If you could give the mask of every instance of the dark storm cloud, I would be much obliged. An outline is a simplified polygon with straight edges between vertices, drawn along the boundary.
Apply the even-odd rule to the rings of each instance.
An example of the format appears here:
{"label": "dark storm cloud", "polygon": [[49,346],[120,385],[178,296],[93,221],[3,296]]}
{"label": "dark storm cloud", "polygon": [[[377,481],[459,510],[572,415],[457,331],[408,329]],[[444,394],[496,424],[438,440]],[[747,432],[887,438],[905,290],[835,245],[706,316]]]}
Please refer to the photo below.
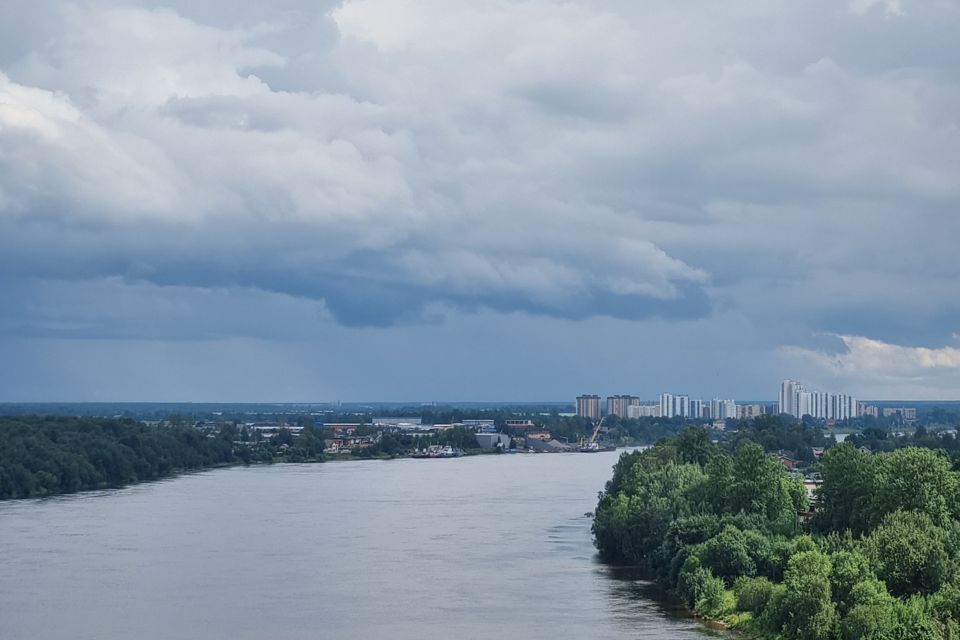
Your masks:
{"label": "dark storm cloud", "polygon": [[[960,57],[953,41],[960,22],[957,4],[861,0],[796,4],[692,2],[393,2],[385,0],[249,2],[101,2],[11,4],[0,9],[0,280],[10,304],[2,315],[2,331],[11,336],[190,340],[199,337],[264,337],[278,327],[264,320],[269,306],[321,323],[399,330],[464,314],[528,315],[565,320],[618,319],[646,327],[681,319],[700,332],[687,338],[701,350],[720,339],[702,320],[754,335],[756,348],[769,356],[781,345],[804,346],[790,355],[797,366],[821,367],[811,334],[864,335],[897,345],[945,345],[960,328],[956,291],[960,188]],[[651,356],[667,358],[676,345],[644,344]],[[860,355],[874,348],[851,340]],[[916,352],[894,351],[910,363]],[[310,335],[299,322],[291,333]]]}

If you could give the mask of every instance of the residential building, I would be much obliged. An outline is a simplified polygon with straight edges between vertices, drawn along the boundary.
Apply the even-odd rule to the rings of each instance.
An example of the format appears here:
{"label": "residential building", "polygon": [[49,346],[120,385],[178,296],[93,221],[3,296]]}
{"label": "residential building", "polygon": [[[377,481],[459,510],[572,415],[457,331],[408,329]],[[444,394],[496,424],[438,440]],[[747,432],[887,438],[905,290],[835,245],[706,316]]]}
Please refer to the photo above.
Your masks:
{"label": "residential building", "polygon": [[734,419],[738,418],[738,408],[734,400],[727,400],[716,398],[710,402],[710,415],[711,419],[718,420]]}
{"label": "residential building", "polygon": [[577,408],[576,415],[596,421],[600,419],[601,415],[601,399],[599,395],[582,395],[577,397],[576,402]]}
{"label": "residential building", "polygon": [[674,395],[667,393],[662,393],[660,397],[660,416],[666,418],[671,418],[675,416],[674,403]]}
{"label": "residential building", "polygon": [[633,406],[638,406],[640,403],[640,399],[636,397],[628,395],[616,395],[607,397],[607,415],[615,415],[621,418],[628,418],[628,407]]}
{"label": "residential building", "polygon": [[695,419],[699,419],[704,417],[704,404],[703,400],[696,399],[694,400],[690,400],[690,413],[689,417]]}
{"label": "residential building", "polygon": [[794,381],[788,379],[783,381],[780,388],[778,403],[778,409],[779,413],[793,415],[797,416],[798,408],[797,394],[802,390],[802,385]]}
{"label": "residential building", "polygon": [[657,405],[647,405],[637,404],[628,406],[628,418],[660,417],[661,406]]}
{"label": "residential building", "polygon": [[791,380],[785,380],[781,383],[778,401],[778,409],[780,413],[788,414],[798,418],[805,416],[832,421],[839,421],[859,417],[861,406],[854,397],[844,394],[836,394],[808,391],[799,383]]}
{"label": "residential building", "polygon": [[663,393],[660,397],[660,411],[661,417],[671,418],[676,417],[688,418],[695,417],[691,415],[691,404],[689,396],[685,395],[675,395],[668,393]]}
{"label": "residential building", "polygon": [[765,413],[764,406],[759,404],[747,404],[745,405],[737,405],[737,417],[743,419],[748,419],[755,418]]}

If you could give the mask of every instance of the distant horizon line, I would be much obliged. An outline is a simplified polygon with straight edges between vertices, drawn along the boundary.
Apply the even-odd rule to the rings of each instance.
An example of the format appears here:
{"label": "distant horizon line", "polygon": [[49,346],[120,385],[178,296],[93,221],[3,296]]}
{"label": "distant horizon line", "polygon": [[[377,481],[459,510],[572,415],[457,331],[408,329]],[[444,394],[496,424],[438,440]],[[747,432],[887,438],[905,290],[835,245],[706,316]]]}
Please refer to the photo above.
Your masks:
{"label": "distant horizon line", "polygon": [[[235,405],[242,406],[265,405],[290,406],[331,406],[398,405],[428,407],[433,406],[482,405],[517,406],[523,405],[540,406],[577,406],[575,400],[431,400],[427,401],[415,400],[311,401],[251,401],[161,400],[0,400],[0,406],[9,405],[141,405],[145,404],[160,405]],[[893,399],[870,399],[858,400],[862,403],[922,403],[926,404],[945,403],[960,403],[960,399],[930,399],[924,400],[895,398]],[[778,404],[776,399],[734,399],[734,402],[765,404]],[[653,398],[648,401],[656,404],[658,398]]]}

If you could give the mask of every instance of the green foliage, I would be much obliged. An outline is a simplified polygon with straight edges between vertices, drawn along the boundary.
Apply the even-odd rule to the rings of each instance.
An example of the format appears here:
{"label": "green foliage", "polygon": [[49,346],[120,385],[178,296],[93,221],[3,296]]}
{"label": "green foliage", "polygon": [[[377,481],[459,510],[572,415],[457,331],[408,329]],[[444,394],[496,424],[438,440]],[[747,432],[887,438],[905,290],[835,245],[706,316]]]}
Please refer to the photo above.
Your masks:
{"label": "green foliage", "polygon": [[656,569],[654,554],[663,542],[671,524],[679,517],[691,514],[691,506],[684,495],[690,488],[703,481],[703,473],[698,465],[670,462],[660,463],[651,449],[639,457],[627,477],[622,480],[623,490],[615,496],[605,495],[597,508],[593,528],[598,546],[605,557],[619,561],[626,561]]}
{"label": "green foliage", "polygon": [[831,565],[828,556],[819,551],[803,551],[791,557],[784,579],[786,594],[784,601],[786,620],[783,629],[785,637],[800,640],[826,640],[834,637],[839,623],[839,617],[831,597],[830,575]]}
{"label": "green foliage", "polygon": [[929,605],[936,618],[944,622],[950,619],[960,622],[960,586],[953,584],[947,584],[929,598]]}
{"label": "green foliage", "polygon": [[832,439],[825,436],[823,430],[818,427],[810,428],[788,416],[778,415],[763,415],[750,420],[743,420],[737,426],[737,431],[734,439],[735,445],[745,441],[755,442],[768,452],[783,450],[793,452],[797,459],[804,462],[814,462],[812,447],[827,447],[833,443]]}
{"label": "green foliage", "polygon": [[707,464],[717,451],[717,447],[711,442],[708,431],[701,427],[689,427],[679,433],[675,440],[679,462],[703,466]]}
{"label": "green foliage", "polygon": [[680,572],[676,586],[676,593],[692,608],[705,592],[707,581],[714,579],[709,570],[702,567],[698,557],[691,556],[686,559]]}
{"label": "green foliage", "polygon": [[875,524],[883,515],[897,511],[914,511],[925,514],[936,524],[941,526],[960,514],[950,512],[955,506],[955,496],[957,489],[957,475],[951,472],[951,462],[942,452],[910,447],[874,457],[879,467],[878,474],[882,481],[876,484],[877,500],[874,516]]}
{"label": "green foliage", "polygon": [[867,557],[862,552],[841,551],[831,557],[832,567],[830,575],[830,581],[834,599],[841,615],[849,611],[853,604],[852,592],[854,587],[865,579],[874,577]]}
{"label": "green foliage", "polygon": [[819,467],[823,482],[818,489],[820,504],[814,518],[814,527],[822,532],[850,530],[857,534],[867,531],[873,518],[873,505],[876,483],[876,466],[871,456],[856,449],[847,442],[827,451]]}
{"label": "green foliage", "polygon": [[714,575],[722,579],[730,587],[739,576],[753,576],[756,572],[756,564],[748,552],[747,539],[743,532],[732,526],[727,526],[718,534],[700,546],[697,554],[704,566],[708,567]]}
{"label": "green foliage", "polygon": [[784,584],[775,584],[768,599],[767,604],[763,611],[757,619],[759,627],[767,632],[778,636],[790,620],[788,606],[787,589]]}
{"label": "green foliage", "polygon": [[734,584],[737,608],[742,611],[747,611],[757,616],[764,611],[773,593],[774,585],[766,577],[740,577]]}
{"label": "green foliage", "polygon": [[63,418],[58,417],[0,418],[0,499],[36,497],[110,487],[165,477],[179,470],[195,469],[233,461],[232,432],[228,430],[206,435],[189,426],[152,427],[129,419]]}
{"label": "green foliage", "polygon": [[953,564],[946,550],[947,538],[946,533],[942,528],[935,526],[929,516],[923,513],[899,511],[886,516],[881,524],[866,540],[865,548],[874,570],[879,578],[885,582],[893,595],[926,594],[936,592],[953,574]]}
{"label": "green foliage", "polygon": [[822,532],[850,530],[855,534],[862,534],[877,526],[887,514],[897,511],[916,511],[927,515],[934,523],[942,526],[960,516],[960,479],[952,469],[950,460],[941,452],[911,447],[877,455],[863,453],[846,443],[828,450],[820,467],[823,482],[819,490],[821,506],[814,520],[814,527]]}
{"label": "green foliage", "polygon": [[861,605],[854,606],[843,619],[841,627],[843,640],[890,640],[897,625],[897,619],[892,600],[881,604]]}
{"label": "green foliage", "polygon": [[896,625],[891,634],[892,640],[941,640],[943,636],[940,633],[936,623],[931,618],[926,610],[926,604],[923,598],[914,596],[905,601],[901,600],[893,602],[896,615]]}
{"label": "green foliage", "polygon": [[786,485],[782,465],[755,443],[744,443],[734,456],[732,483],[729,488],[730,499],[729,506],[730,511],[763,515],[771,523],[793,522],[795,518],[792,499]]}
{"label": "green foliage", "polygon": [[828,451],[820,468],[823,478],[817,513],[808,535],[802,532],[795,513],[807,508],[804,487],[787,476],[779,462],[761,447],[738,436],[735,454],[707,445],[695,429],[644,452],[622,457],[597,509],[594,530],[597,546],[605,557],[641,565],[703,616],[716,617],[743,610],[748,632],[785,640],[884,640],[931,639],[960,640],[960,591],[957,558],[960,553],[960,523],[957,519],[960,477],[943,455],[931,449],[905,449],[873,456],[843,444]]}
{"label": "green foliage", "polygon": [[700,590],[699,596],[694,606],[694,610],[698,613],[709,618],[718,618],[725,614],[732,608],[733,604],[726,591],[724,582],[719,578],[708,575],[704,580]]}

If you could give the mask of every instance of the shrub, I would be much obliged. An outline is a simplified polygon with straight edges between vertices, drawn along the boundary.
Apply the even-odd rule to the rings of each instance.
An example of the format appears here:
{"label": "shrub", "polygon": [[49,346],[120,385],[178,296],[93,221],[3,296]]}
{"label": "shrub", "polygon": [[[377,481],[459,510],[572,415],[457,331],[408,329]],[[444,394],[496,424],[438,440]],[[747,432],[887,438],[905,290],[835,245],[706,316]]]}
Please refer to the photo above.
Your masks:
{"label": "shrub", "polygon": [[730,608],[731,603],[728,598],[724,582],[718,577],[708,576],[702,584],[701,593],[695,604],[695,611],[702,616],[710,618],[718,618],[725,614]]}
{"label": "shrub", "polygon": [[681,597],[689,607],[694,607],[697,601],[702,597],[707,580],[714,578],[709,570],[702,567],[699,559],[695,556],[690,556],[685,561],[678,577],[677,590],[677,595]]}
{"label": "shrub", "polygon": [[774,586],[766,577],[741,577],[735,582],[734,589],[738,610],[750,612],[756,616],[760,615],[766,607],[773,593]]}

